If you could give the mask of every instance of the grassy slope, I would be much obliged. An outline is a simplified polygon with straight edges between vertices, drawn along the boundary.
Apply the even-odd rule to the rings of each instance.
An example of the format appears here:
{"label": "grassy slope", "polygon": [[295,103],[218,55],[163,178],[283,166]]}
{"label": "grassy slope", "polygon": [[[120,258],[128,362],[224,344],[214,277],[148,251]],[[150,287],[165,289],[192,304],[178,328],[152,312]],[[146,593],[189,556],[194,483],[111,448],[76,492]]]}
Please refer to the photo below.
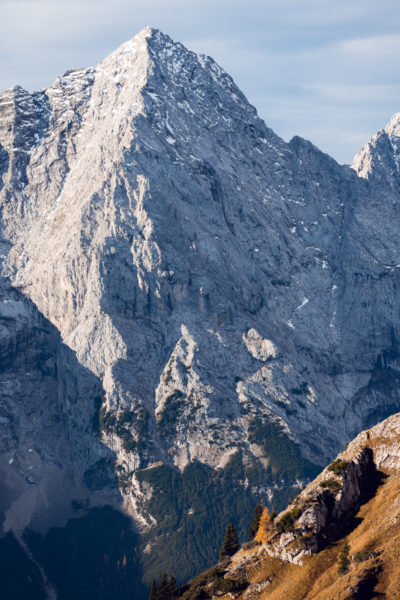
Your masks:
{"label": "grassy slope", "polygon": [[[272,582],[260,593],[253,596],[258,600],[276,600],[282,598],[287,600],[365,600],[384,597],[390,600],[398,600],[400,596],[400,475],[396,474],[384,479],[373,498],[367,503],[363,505],[356,516],[357,527],[348,535],[316,555],[307,558],[302,566],[282,562],[277,559],[264,556],[259,560],[248,566],[248,576],[251,583],[264,582],[269,578]],[[348,572],[340,576],[337,567],[337,558],[344,541],[348,541],[350,548],[350,557],[360,551],[369,550],[374,552],[371,557],[361,562],[351,561]],[[234,560],[240,562],[250,551],[237,553]]]}

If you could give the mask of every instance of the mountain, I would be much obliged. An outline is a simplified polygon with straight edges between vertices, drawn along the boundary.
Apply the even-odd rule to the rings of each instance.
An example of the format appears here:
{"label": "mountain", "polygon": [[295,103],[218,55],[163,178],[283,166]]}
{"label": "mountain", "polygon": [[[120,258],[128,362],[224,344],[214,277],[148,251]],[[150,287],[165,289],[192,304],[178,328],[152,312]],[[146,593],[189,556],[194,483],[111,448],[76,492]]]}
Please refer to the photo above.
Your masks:
{"label": "mountain", "polygon": [[[32,94],[17,86],[0,94],[0,181],[2,285],[0,352],[5,359],[0,402],[3,433],[1,453],[3,533],[11,532],[49,576],[58,594],[67,584],[59,573],[77,570],[73,531],[87,531],[107,513],[109,535],[96,542],[100,554],[92,573],[94,582],[112,545],[112,536],[129,530],[119,511],[131,517],[138,533],[127,560],[121,547],[109,569],[115,574],[128,559],[129,582],[118,592],[123,599],[141,578],[148,585],[164,568],[182,582],[215,561],[227,522],[233,521],[244,538],[254,505],[261,500],[279,511],[304,483],[313,478],[356,433],[399,410],[399,255],[397,231],[399,196],[394,169],[396,122],[361,151],[352,167],[341,165],[298,136],[286,144],[266,126],[229,76],[209,57],[194,54],[156,29],[146,28],[94,68],[69,70],[46,89]],[[54,552],[54,540],[61,538],[66,556]],[[116,584],[111,573],[105,590]]]}
{"label": "mountain", "polygon": [[376,185],[381,185],[386,190],[391,189],[394,193],[398,193],[400,188],[400,113],[396,113],[384,129],[380,130],[360,151],[356,156],[353,162],[353,168],[360,176],[365,178]]}
{"label": "mountain", "polygon": [[[290,600],[367,600],[380,597],[396,600],[399,596],[399,570],[398,563],[400,464],[400,414],[396,414],[369,430],[363,432],[311,483],[299,495],[286,511],[275,517],[271,516],[260,525],[258,538],[264,542],[254,543],[200,576],[188,585],[180,589],[176,597],[188,600],[196,595],[204,598],[221,595],[231,589],[235,598],[257,599],[263,597],[273,600],[284,597]],[[285,532],[281,529],[285,522]]]}

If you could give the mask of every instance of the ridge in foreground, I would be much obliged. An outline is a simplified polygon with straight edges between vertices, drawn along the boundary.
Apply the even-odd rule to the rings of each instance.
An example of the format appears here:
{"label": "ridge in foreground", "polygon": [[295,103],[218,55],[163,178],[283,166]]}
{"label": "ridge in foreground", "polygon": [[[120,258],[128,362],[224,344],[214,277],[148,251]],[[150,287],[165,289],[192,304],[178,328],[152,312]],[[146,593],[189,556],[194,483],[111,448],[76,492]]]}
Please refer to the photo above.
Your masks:
{"label": "ridge in foreground", "polygon": [[[306,486],[287,509],[277,516],[269,516],[267,511],[261,520],[257,537],[258,543],[246,544],[251,548],[242,550],[181,589],[181,596],[187,600],[200,594],[203,598],[221,596],[224,589],[230,588],[232,597],[255,600],[262,598],[273,600],[284,597],[290,600],[364,600],[383,597],[393,600],[398,598],[400,573],[398,563],[400,523],[400,506],[398,500],[400,488],[400,414],[396,414],[369,430],[362,432],[313,482]],[[345,559],[338,557],[345,552]],[[214,595],[207,592],[213,589]]]}

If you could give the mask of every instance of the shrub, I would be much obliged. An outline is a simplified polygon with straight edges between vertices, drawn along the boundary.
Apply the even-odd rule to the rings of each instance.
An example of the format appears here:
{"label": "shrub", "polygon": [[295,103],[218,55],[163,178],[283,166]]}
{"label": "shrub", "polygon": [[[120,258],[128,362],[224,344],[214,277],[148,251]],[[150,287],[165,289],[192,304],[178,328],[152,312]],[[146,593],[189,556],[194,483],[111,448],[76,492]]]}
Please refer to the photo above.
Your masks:
{"label": "shrub", "polygon": [[248,586],[248,582],[244,579],[232,579],[224,577],[229,561],[228,559],[224,564],[220,563],[208,570],[193,578],[186,589],[182,588],[178,591],[178,597],[182,600],[208,600],[212,597],[218,596],[229,593],[234,594],[240,593]]}
{"label": "shrub", "polygon": [[308,542],[310,540],[310,536],[306,535],[301,535],[296,538],[294,543],[297,548],[303,549],[307,548]]}
{"label": "shrub", "polygon": [[118,485],[120,489],[124,489],[128,487],[131,483],[132,478],[131,474],[124,472],[122,472],[118,474]]}
{"label": "shrub", "polygon": [[348,463],[346,461],[339,459],[337,459],[329,465],[327,469],[332,472],[336,475],[340,475],[344,473],[347,467]]}
{"label": "shrub", "polygon": [[118,417],[118,424],[122,425],[127,424],[133,424],[135,420],[134,413],[129,410],[125,410],[121,411]]}
{"label": "shrub", "polygon": [[289,532],[293,531],[295,521],[299,518],[303,511],[300,507],[295,507],[285,513],[277,523],[276,526],[279,533]]}
{"label": "shrub", "polygon": [[175,389],[166,399],[160,418],[158,425],[167,433],[171,434],[174,430],[180,415],[184,407],[183,398],[184,394],[179,390]]}
{"label": "shrub", "polygon": [[358,563],[369,559],[373,555],[373,551],[371,550],[366,549],[356,553],[353,557],[353,560]]}
{"label": "shrub", "polygon": [[229,593],[236,593],[241,591],[248,586],[247,582],[240,580],[235,580],[227,578],[221,577],[216,579],[212,587],[212,593],[218,592]]}
{"label": "shrub", "polygon": [[297,388],[293,388],[291,389],[291,393],[295,395],[307,395],[309,391],[309,388],[307,382],[303,381]]}
{"label": "shrub", "polygon": [[221,563],[196,576],[187,584],[187,588],[184,592],[179,594],[180,598],[183,600],[197,600],[210,598],[210,588],[213,587],[214,582],[224,575],[225,571],[221,564]]}
{"label": "shrub", "polygon": [[337,492],[341,487],[340,483],[338,481],[331,479],[327,480],[325,480],[320,482],[320,487],[325,488],[326,488],[333,491],[333,492]]}

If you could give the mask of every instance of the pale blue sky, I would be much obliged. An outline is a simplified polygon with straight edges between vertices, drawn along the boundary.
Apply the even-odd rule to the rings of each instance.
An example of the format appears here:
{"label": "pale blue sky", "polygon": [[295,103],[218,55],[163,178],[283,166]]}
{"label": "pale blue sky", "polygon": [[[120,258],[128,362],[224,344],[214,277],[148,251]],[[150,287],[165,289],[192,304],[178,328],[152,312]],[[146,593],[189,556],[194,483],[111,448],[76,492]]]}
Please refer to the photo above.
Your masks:
{"label": "pale blue sky", "polygon": [[351,162],[353,156],[375,131],[383,127],[393,113],[400,112],[399,58],[400,54],[400,5],[397,0],[160,0],[0,0],[0,90],[17,83],[31,91],[46,86],[69,67],[94,65],[124,41],[130,38],[146,25],[157,27],[191,49],[211,55],[234,79],[267,124],[286,140],[297,134],[309,139],[340,162]]}

